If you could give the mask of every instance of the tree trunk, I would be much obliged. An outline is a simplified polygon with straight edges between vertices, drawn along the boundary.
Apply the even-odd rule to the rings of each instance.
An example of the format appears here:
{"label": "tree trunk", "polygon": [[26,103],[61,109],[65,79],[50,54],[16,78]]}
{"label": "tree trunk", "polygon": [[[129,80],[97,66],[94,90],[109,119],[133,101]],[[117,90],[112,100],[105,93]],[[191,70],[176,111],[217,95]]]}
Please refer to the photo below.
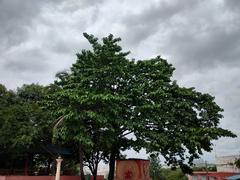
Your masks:
{"label": "tree trunk", "polygon": [[53,161],[51,172],[52,175],[56,174],[56,161]]}
{"label": "tree trunk", "polygon": [[51,165],[52,159],[53,158],[49,157],[47,163],[47,172],[49,176],[51,173]]}
{"label": "tree trunk", "polygon": [[29,172],[29,156],[26,152],[25,157],[25,164],[24,171],[24,175],[27,176]]}
{"label": "tree trunk", "polygon": [[97,175],[98,163],[96,163],[95,166],[93,174],[93,180],[97,180]]}
{"label": "tree trunk", "polygon": [[114,180],[115,165],[115,161],[116,155],[117,154],[115,150],[112,150],[110,156],[109,169],[109,173],[108,180]]}
{"label": "tree trunk", "polygon": [[83,169],[83,153],[82,146],[79,142],[79,156],[80,170],[80,174],[81,180],[85,180],[85,177]]}
{"label": "tree trunk", "polygon": [[29,174],[30,176],[33,172],[33,154],[31,153],[27,154],[29,155]]}
{"label": "tree trunk", "polygon": [[10,174],[12,174],[13,176],[14,172],[14,161],[15,160],[11,159],[11,167]]}

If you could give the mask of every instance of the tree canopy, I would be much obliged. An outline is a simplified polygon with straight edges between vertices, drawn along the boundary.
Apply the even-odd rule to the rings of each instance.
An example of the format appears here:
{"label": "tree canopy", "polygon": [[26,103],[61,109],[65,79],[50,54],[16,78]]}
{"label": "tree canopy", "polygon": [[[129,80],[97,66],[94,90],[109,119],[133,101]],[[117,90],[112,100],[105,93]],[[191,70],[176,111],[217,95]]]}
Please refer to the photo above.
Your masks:
{"label": "tree canopy", "polygon": [[[119,44],[120,38],[114,38],[111,34],[100,41],[95,37],[84,33],[84,37],[88,40],[92,47],[92,50],[83,50],[77,54],[77,61],[71,66],[70,71],[57,74],[57,79],[55,83],[60,89],[50,95],[46,101],[45,106],[52,111],[55,117],[61,118],[61,125],[55,133],[55,138],[61,141],[73,141],[79,144],[82,157],[89,152],[84,152],[85,149],[91,149],[94,145],[99,143],[97,152],[110,161],[110,170],[109,179],[113,179],[114,161],[119,156],[121,151],[130,148],[137,150],[144,148],[149,152],[158,152],[164,157],[168,165],[179,166],[185,171],[189,170],[187,165],[192,163],[193,159],[198,157],[205,151],[212,151],[212,146],[211,141],[223,137],[236,137],[233,133],[219,127],[219,121],[223,117],[221,113],[223,111],[215,102],[213,96],[199,92],[193,88],[180,87],[172,78],[173,72],[175,68],[164,59],[159,56],[155,58],[140,60],[130,60],[127,56],[130,52],[123,52]],[[187,159],[189,164],[185,164]]]}

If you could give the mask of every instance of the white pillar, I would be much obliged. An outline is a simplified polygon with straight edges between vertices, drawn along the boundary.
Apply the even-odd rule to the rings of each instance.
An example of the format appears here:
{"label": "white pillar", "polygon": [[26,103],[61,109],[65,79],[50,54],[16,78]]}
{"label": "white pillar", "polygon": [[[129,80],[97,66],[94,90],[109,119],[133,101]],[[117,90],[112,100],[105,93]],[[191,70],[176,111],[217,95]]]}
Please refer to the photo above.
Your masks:
{"label": "white pillar", "polygon": [[63,160],[60,155],[56,160],[57,162],[57,168],[56,173],[55,180],[60,180],[61,164],[61,163]]}

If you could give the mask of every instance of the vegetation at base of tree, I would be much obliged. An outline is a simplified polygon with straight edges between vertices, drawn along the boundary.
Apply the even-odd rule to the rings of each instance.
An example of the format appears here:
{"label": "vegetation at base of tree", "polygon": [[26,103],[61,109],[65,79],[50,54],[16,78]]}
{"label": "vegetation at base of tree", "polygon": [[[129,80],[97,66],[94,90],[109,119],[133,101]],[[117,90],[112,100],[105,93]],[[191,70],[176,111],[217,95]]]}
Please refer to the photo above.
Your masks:
{"label": "vegetation at base of tree", "polygon": [[152,154],[149,158],[150,162],[150,168],[149,166],[150,176],[152,179],[153,180],[186,180],[188,179],[186,175],[184,174],[180,168],[173,169],[169,168],[163,168],[161,165],[160,159],[157,154]]}
{"label": "vegetation at base of tree", "polygon": [[134,60],[128,58],[129,52],[124,52],[119,44],[121,38],[115,38],[111,34],[100,41],[92,35],[84,33],[84,37],[88,40],[93,49],[78,52],[76,62],[71,66],[69,71],[57,73],[55,83],[45,87],[34,85],[24,85],[15,92],[6,90],[5,86],[0,86],[0,137],[1,153],[23,154],[26,149],[30,149],[41,142],[50,142],[71,148],[75,162],[79,162],[82,178],[84,179],[83,167],[87,165],[96,179],[98,164],[102,159],[109,164],[109,180],[114,179],[115,160],[121,156],[122,151],[132,148],[138,152],[142,147],[149,153],[158,153],[162,155],[169,166],[181,168],[183,172],[190,172],[190,167],[194,159],[199,157],[205,151],[212,151],[212,140],[216,140],[221,137],[237,137],[231,132],[219,127],[219,122],[222,117],[222,110],[215,102],[213,96],[199,92],[193,88],[181,87],[172,79],[174,67],[159,56],[150,59]]}
{"label": "vegetation at base of tree", "polygon": [[165,180],[188,180],[188,177],[184,174],[180,168],[178,168],[174,170],[170,169],[162,169],[162,174],[164,178],[162,179]]}
{"label": "vegetation at base of tree", "polygon": [[161,164],[160,159],[157,154],[152,154],[152,156],[151,154],[149,158],[150,162],[149,169],[150,176],[152,179],[153,180],[163,180],[164,178],[162,172],[162,168]]}

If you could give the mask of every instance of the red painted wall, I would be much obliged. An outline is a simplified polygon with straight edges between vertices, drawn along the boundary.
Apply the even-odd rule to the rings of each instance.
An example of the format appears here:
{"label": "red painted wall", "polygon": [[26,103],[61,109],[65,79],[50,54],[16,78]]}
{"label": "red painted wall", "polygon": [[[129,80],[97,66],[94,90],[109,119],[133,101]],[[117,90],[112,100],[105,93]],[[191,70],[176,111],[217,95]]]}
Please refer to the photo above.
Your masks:
{"label": "red painted wall", "polygon": [[126,160],[117,160],[116,167],[116,175],[115,180],[150,180],[149,171],[149,160],[135,159],[128,159]]}
{"label": "red painted wall", "polygon": [[53,176],[5,176],[6,178],[6,180],[42,180],[40,179],[45,180],[54,180],[55,177]]}
{"label": "red painted wall", "polygon": [[[0,180],[55,180],[55,176],[0,176]],[[81,180],[80,176],[61,176],[61,180]],[[97,180],[104,180],[104,176],[99,175],[97,178]]]}

